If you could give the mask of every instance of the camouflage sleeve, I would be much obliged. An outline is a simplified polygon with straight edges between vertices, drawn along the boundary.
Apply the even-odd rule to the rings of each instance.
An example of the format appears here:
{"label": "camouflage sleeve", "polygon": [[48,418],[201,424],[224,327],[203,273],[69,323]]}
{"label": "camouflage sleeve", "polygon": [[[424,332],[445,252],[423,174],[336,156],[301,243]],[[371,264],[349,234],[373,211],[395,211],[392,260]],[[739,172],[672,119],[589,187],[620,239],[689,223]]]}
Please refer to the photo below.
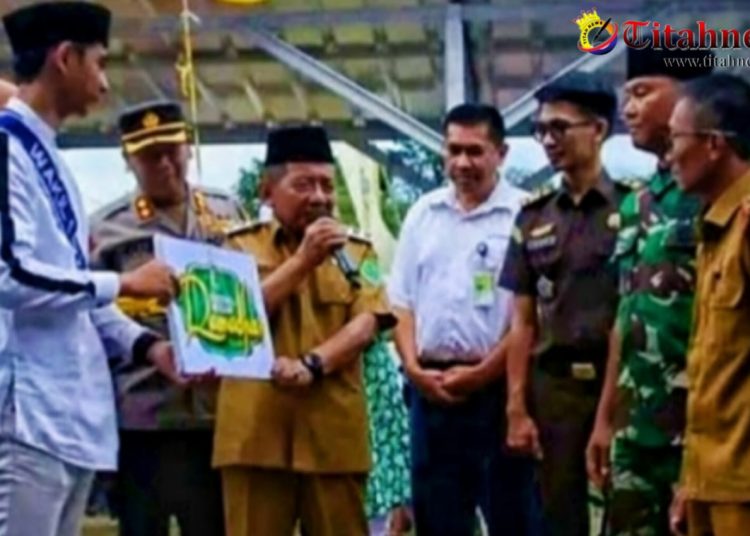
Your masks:
{"label": "camouflage sleeve", "polygon": [[510,243],[498,284],[502,287],[516,294],[536,296],[536,275],[530,263],[524,247],[524,238],[522,229],[521,214],[519,214],[514,226]]}
{"label": "camouflage sleeve", "polygon": [[350,310],[350,317],[353,318],[362,313],[372,313],[377,319],[379,328],[382,332],[395,326],[396,320],[392,312],[387,298],[381,269],[377,258],[373,249],[369,247],[359,267],[360,279],[360,288],[356,290],[356,294]]}
{"label": "camouflage sleeve", "polygon": [[618,229],[614,250],[605,267],[618,282],[633,268],[636,261],[636,251],[640,224],[640,198],[641,192],[636,190],[627,195],[620,204],[618,215]]}

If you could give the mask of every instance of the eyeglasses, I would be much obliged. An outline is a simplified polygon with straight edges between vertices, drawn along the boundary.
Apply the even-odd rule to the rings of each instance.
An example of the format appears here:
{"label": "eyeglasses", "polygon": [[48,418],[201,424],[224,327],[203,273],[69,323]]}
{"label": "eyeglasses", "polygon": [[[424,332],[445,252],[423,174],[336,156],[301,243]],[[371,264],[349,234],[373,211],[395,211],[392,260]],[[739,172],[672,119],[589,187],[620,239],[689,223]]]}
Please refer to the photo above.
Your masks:
{"label": "eyeglasses", "polygon": [[531,133],[534,138],[539,142],[543,141],[544,137],[549,133],[552,138],[557,141],[561,140],[567,134],[570,129],[588,126],[594,122],[590,120],[586,120],[578,122],[571,122],[563,120],[553,120],[548,122],[535,121],[532,126]]}
{"label": "eyeglasses", "polygon": [[668,139],[669,150],[674,146],[674,140],[685,137],[698,137],[721,136],[728,138],[733,138],[738,136],[738,133],[731,131],[727,131],[716,129],[697,129],[699,130],[681,131],[670,132]]}

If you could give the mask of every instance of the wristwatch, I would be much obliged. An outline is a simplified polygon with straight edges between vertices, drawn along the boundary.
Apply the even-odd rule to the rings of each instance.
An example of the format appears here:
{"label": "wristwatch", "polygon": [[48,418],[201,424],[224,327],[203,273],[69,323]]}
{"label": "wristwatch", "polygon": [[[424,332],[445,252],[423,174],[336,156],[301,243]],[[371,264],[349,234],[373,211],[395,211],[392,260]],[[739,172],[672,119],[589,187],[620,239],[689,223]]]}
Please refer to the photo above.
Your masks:
{"label": "wristwatch", "polygon": [[314,353],[308,353],[303,357],[301,361],[304,366],[308,369],[312,376],[314,382],[319,382],[323,378],[324,374],[322,359],[318,354]]}

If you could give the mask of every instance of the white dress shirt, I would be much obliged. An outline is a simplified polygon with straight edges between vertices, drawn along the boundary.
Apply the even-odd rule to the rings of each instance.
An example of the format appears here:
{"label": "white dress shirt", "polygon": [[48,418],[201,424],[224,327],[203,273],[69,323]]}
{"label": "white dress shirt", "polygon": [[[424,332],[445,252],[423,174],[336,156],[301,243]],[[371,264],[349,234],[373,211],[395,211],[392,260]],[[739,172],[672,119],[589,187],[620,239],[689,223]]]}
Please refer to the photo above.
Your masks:
{"label": "white dress shirt", "polygon": [[[415,316],[417,352],[421,355],[485,357],[489,351],[501,338],[508,327],[511,295],[496,285],[504,261],[516,215],[526,194],[501,179],[486,202],[467,213],[458,204],[453,184],[424,195],[410,210],[403,225],[389,279],[388,292],[392,305],[410,310]],[[473,291],[473,278],[478,271],[492,271],[493,295],[488,304],[478,306]]]}
{"label": "white dress shirt", "polygon": [[[118,311],[112,302],[119,292],[119,276],[115,273],[88,270],[77,265],[74,247],[56,219],[51,198],[30,156],[16,138],[9,136],[9,168],[7,184],[0,184],[0,305],[6,312],[7,341],[0,355],[0,433],[50,454],[70,464],[89,469],[114,469],[117,457],[117,428],[114,397],[107,356],[131,359],[133,344],[145,330]],[[54,162],[77,222],[76,240],[85,256],[89,246],[89,229],[82,199],[71,173],[57,151],[54,131],[21,100],[13,98],[7,106],[34,133]],[[101,180],[109,180],[104,172]]]}

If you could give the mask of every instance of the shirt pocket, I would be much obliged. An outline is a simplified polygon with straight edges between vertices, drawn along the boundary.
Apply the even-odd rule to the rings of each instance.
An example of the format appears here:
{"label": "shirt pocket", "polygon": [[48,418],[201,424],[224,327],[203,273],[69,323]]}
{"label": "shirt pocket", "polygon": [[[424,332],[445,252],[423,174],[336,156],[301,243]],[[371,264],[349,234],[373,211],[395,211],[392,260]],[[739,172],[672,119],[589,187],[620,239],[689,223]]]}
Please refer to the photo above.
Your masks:
{"label": "shirt pocket", "polygon": [[553,244],[547,247],[539,248],[527,251],[529,262],[534,271],[554,281],[559,270],[562,258],[562,249],[556,236]]}
{"label": "shirt pocket", "polygon": [[[484,244],[487,248],[486,255],[482,256],[479,251],[475,252],[478,262],[479,268],[490,270],[498,274],[503,266],[508,249],[510,238],[510,234],[491,234],[485,239]],[[476,248],[478,249],[482,247],[482,241]]]}
{"label": "shirt pocket", "polygon": [[339,267],[333,266],[327,266],[322,268],[316,276],[315,285],[315,298],[316,302],[322,305],[335,306],[347,306],[353,303],[354,299],[354,292],[351,285],[341,274],[337,273]]}
{"label": "shirt pocket", "polygon": [[713,265],[709,267],[708,296],[709,308],[719,310],[736,309],[742,304],[746,289],[746,285],[742,268],[739,258],[730,257],[719,260]]}

